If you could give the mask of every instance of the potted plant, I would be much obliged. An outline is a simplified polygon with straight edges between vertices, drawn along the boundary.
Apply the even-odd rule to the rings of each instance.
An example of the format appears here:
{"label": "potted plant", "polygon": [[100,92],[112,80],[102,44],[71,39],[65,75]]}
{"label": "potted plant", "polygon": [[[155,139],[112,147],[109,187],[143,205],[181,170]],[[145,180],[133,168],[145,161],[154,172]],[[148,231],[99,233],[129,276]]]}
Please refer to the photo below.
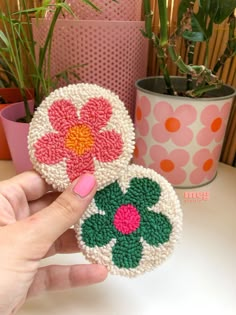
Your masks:
{"label": "potted plant", "polygon": [[[54,29],[58,18],[62,10],[65,10],[71,14],[73,13],[69,5],[63,0],[57,0],[54,4],[50,4],[49,1],[43,1],[41,6],[29,8],[26,0],[19,0],[19,10],[12,13],[9,1],[4,0],[5,10],[0,12],[0,21],[2,25],[0,32],[0,59],[3,60],[9,71],[13,76],[15,85],[20,91],[23,102],[13,104],[1,111],[1,118],[5,130],[13,161],[14,162],[17,173],[30,168],[30,163],[28,155],[27,144],[28,124],[32,118],[34,110],[48,94],[60,84],[63,79],[67,85],[69,80],[69,74],[76,75],[73,70],[77,65],[69,67],[65,70],[51,77],[50,72],[50,63],[51,49]],[[37,55],[34,42],[31,16],[42,17],[49,8],[52,14],[46,36],[46,40],[40,47]],[[34,104],[27,99],[28,88],[33,88],[34,94]],[[19,140],[20,134],[22,134],[22,142]],[[86,1],[91,5],[91,1]],[[13,127],[16,126],[17,132]]]}
{"label": "potted plant", "polygon": [[[0,111],[5,108],[8,104],[9,101],[7,97],[11,95],[11,93],[7,93],[13,88],[14,84],[14,77],[13,77],[4,61],[0,58]],[[10,153],[5,134],[1,121],[0,122],[0,160],[5,159],[7,160],[11,158]]]}
{"label": "potted plant", "polygon": [[[174,32],[168,35],[167,0],[158,0],[157,6],[159,11],[160,21],[160,32],[156,34],[152,32],[152,15],[150,0],[144,0],[145,22],[145,28],[142,32],[154,45],[163,75],[163,77],[149,77],[136,81],[137,94],[136,111],[136,146],[134,162],[153,168],[164,176],[174,185],[178,187],[191,187],[205,184],[213,180],[216,175],[217,163],[219,159],[228,118],[235,93],[235,89],[224,84],[217,75],[219,68],[223,66],[226,60],[236,54],[236,39],[235,35],[236,23],[234,13],[236,5],[236,0],[215,1],[211,0],[181,0],[178,7],[178,17],[177,26]],[[218,59],[214,67],[210,70],[208,56],[210,39],[213,34],[213,25],[221,23],[227,19],[229,26],[228,39],[223,53]],[[204,65],[193,65],[196,42],[206,42],[206,51]],[[184,38],[188,53],[188,59],[186,63],[176,48],[176,41],[180,37]],[[178,67],[183,76],[179,77],[171,77],[166,63],[170,61]]]}

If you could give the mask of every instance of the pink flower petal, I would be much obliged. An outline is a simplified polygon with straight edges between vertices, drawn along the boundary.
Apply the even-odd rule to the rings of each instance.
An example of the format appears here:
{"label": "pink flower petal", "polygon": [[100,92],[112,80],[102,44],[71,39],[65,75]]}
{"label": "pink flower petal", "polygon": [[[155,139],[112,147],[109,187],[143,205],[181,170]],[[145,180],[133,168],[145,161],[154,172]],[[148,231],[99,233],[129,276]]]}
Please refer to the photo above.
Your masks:
{"label": "pink flower petal", "polygon": [[230,113],[231,104],[230,102],[226,102],[223,106],[220,112],[221,113],[221,117],[225,120],[227,120]]}
{"label": "pink flower petal", "polygon": [[173,111],[172,107],[169,103],[162,101],[156,104],[154,108],[154,115],[157,121],[164,122],[168,117],[172,117],[173,115]]}
{"label": "pink flower petal", "polygon": [[221,142],[224,136],[226,128],[226,124],[224,124],[215,135],[215,141],[217,142]]}
{"label": "pink flower petal", "polygon": [[157,163],[158,164],[160,164],[160,161],[166,159],[168,155],[168,152],[161,146],[157,145],[153,145],[150,149],[150,155],[151,159]]}
{"label": "pink flower petal", "polygon": [[201,121],[205,126],[209,126],[209,128],[211,124],[215,117],[221,116],[218,107],[215,105],[209,105],[202,111],[201,116]]}
{"label": "pink flower petal", "polygon": [[85,173],[89,173],[93,174],[94,172],[94,165],[92,156],[91,152],[89,152],[81,156],[79,156],[71,152],[70,151],[70,156],[67,161],[67,173],[69,178],[71,182],[77,178],[81,175]]}
{"label": "pink flower petal", "polygon": [[148,134],[149,130],[149,126],[148,121],[144,118],[140,121],[136,121],[136,127],[137,131],[141,134],[139,135],[146,136]]}
{"label": "pink flower petal", "polygon": [[171,184],[176,185],[182,184],[186,178],[186,172],[182,169],[177,167],[171,172],[167,173],[166,172],[164,176]]}
{"label": "pink flower petal", "polygon": [[203,127],[205,128],[201,129],[197,135],[197,138],[196,138],[199,145],[204,146],[205,146],[211,143],[214,138],[214,134],[212,133],[208,127]]}
{"label": "pink flower petal", "polygon": [[82,108],[80,112],[81,121],[85,123],[91,127],[95,132],[99,131],[102,128],[106,126],[112,114],[112,109],[111,105],[108,100],[107,100],[102,97],[98,97],[100,98],[91,98]]}
{"label": "pink flower petal", "polygon": [[151,111],[151,105],[149,100],[146,96],[142,96],[139,100],[138,103],[141,109],[142,115],[145,117],[149,115]]}
{"label": "pink flower petal", "polygon": [[137,156],[141,156],[140,157],[145,155],[147,152],[147,146],[145,141],[141,138],[137,138],[136,143],[136,147],[138,151],[138,152]]}
{"label": "pink flower petal", "polygon": [[149,165],[149,167],[153,169],[158,173],[167,179],[171,184],[176,185],[183,183],[186,177],[186,172],[182,169],[176,166],[174,170],[170,172],[166,172],[161,169],[160,165],[161,164],[156,161],[156,162]]}
{"label": "pink flower petal", "polygon": [[165,129],[163,124],[158,123],[154,125],[152,129],[152,137],[157,141],[163,143],[169,140],[170,138],[170,133],[165,130],[167,129]]}
{"label": "pink flower petal", "polygon": [[177,167],[181,167],[186,165],[188,162],[190,158],[190,157],[189,153],[185,150],[181,149],[176,149],[171,152],[170,153],[168,158],[174,162]]}
{"label": "pink flower petal", "polygon": [[204,179],[206,174],[205,173],[200,167],[196,168],[190,175],[190,180],[192,184],[200,184],[202,183]]}
{"label": "pink flower petal", "polygon": [[173,132],[171,136],[172,141],[177,145],[180,146],[185,146],[189,144],[192,141],[193,137],[193,133],[191,129],[187,127],[183,126],[176,132]]}
{"label": "pink flower petal", "polygon": [[197,151],[194,156],[193,159],[193,163],[197,166],[202,167],[203,163],[210,158],[211,158],[211,154],[209,150],[207,149],[202,149],[198,151]]}
{"label": "pink flower petal", "polygon": [[63,134],[72,126],[76,125],[78,122],[78,120],[76,108],[72,103],[71,101],[62,99],[60,100],[54,101],[50,108],[49,107],[48,113],[49,119],[52,126],[55,130],[63,133]]}
{"label": "pink flower petal", "polygon": [[222,144],[219,144],[213,149],[212,154],[212,158],[218,161],[219,160],[222,148]]}
{"label": "pink flower petal", "polygon": [[41,163],[44,163],[50,165],[60,162],[63,158],[67,156],[68,152],[68,151],[64,146],[64,137],[60,134],[59,134],[50,133],[45,135],[41,138],[34,144],[35,152],[35,156],[37,160]]}
{"label": "pink flower petal", "polygon": [[113,130],[111,131],[107,131],[99,133],[96,137],[95,148],[95,155],[97,159],[98,160],[102,162],[111,162],[119,158],[123,150],[123,146],[124,144],[122,139],[120,135]]}
{"label": "pink flower petal", "polygon": [[197,116],[197,112],[195,108],[193,106],[185,104],[186,105],[182,105],[177,108],[173,116],[174,117],[180,120],[181,124],[187,125],[191,124],[195,121]]}

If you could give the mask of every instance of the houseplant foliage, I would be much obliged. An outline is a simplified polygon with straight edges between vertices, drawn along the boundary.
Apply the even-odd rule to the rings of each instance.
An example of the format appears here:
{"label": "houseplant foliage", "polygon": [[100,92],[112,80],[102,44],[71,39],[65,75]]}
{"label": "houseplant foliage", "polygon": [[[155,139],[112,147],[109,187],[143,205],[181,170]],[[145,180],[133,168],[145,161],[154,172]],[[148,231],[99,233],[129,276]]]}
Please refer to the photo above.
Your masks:
{"label": "houseplant foliage", "polygon": [[[29,87],[34,89],[35,108],[41,103],[41,102],[51,91],[57,87],[59,82],[63,79],[67,84],[69,74],[76,76],[76,73],[72,70],[80,65],[73,65],[53,77],[50,76],[50,59],[53,36],[53,32],[58,18],[63,10],[73,14],[72,10],[65,0],[56,0],[52,5],[50,0],[43,0],[41,6],[29,8],[26,0],[19,0],[19,11],[13,13],[8,0],[4,0],[5,10],[0,12],[0,21],[2,25],[0,32],[0,60],[2,60],[6,74],[14,73],[14,83],[20,90],[24,101],[25,111],[25,117],[21,120],[25,122],[30,122],[32,117],[28,104],[26,96],[26,92]],[[36,55],[31,18],[32,16],[36,16],[37,18],[44,17],[45,13],[48,9],[53,13],[44,44],[39,49],[39,53]],[[90,0],[83,0],[84,2],[96,9]],[[25,66],[26,62],[28,66],[26,71]]]}
{"label": "houseplant foliage", "polygon": [[[236,19],[234,15],[234,10],[236,7],[236,0],[182,0],[179,5],[178,10],[178,20],[176,29],[172,34],[168,34],[167,4],[167,0],[157,0],[160,19],[160,33],[156,34],[152,32],[152,19],[153,13],[151,10],[151,0],[144,0],[145,22],[145,29],[142,34],[151,40],[156,49],[157,55],[164,78],[166,87],[166,92],[171,95],[181,95],[180,91],[176,91],[172,83],[167,67],[167,58],[170,58],[177,66],[181,72],[187,76],[187,85],[184,95],[192,97],[200,97],[206,92],[222,87],[223,82],[217,77],[217,72],[227,59],[233,57],[236,53],[236,37],[235,33],[236,27]],[[228,39],[226,47],[222,55],[218,59],[215,65],[212,69],[208,69],[208,60],[209,42],[213,32],[213,28],[214,24],[220,24],[227,19],[229,26]],[[206,47],[205,60],[203,65],[193,65],[193,59],[195,46],[197,42],[206,42]],[[188,59],[187,64],[182,58],[180,54],[176,49],[176,42],[179,37],[184,37],[188,51]],[[192,83],[194,78],[196,84]],[[197,4],[197,10],[194,8]]]}

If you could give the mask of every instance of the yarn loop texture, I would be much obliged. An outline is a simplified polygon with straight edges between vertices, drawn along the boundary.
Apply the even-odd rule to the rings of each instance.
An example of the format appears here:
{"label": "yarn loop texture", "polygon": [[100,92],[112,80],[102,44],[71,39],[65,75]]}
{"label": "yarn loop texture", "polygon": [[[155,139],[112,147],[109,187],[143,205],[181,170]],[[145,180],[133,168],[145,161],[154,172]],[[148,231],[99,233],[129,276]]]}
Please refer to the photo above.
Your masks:
{"label": "yarn loop texture", "polygon": [[42,103],[36,112],[30,125],[29,135],[28,139],[30,158],[36,170],[41,173],[48,183],[53,185],[55,189],[62,191],[75,179],[84,173],[91,173],[96,175],[98,182],[98,186],[101,187],[116,179],[119,175],[120,171],[129,164],[134,148],[134,128],[132,122],[124,105],[115,94],[110,91],[92,84],[82,84],[72,85],[53,91]]}
{"label": "yarn loop texture", "polygon": [[93,262],[106,264],[111,273],[132,277],[152,269],[161,263],[171,253],[172,249],[180,234],[182,222],[182,214],[177,197],[172,187],[164,178],[153,171],[136,165],[130,165],[121,175],[119,179],[100,190],[96,194],[92,203],[80,221],[75,227],[80,248],[88,259]]}

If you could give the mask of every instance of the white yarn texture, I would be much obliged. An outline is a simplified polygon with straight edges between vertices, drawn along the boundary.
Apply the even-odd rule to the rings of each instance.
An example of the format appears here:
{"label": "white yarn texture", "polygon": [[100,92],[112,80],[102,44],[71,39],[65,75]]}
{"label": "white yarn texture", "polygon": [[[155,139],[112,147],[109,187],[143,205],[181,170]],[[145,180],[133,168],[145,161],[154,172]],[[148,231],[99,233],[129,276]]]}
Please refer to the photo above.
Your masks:
{"label": "white yarn texture", "polygon": [[136,165],[129,165],[122,173],[117,181],[124,195],[130,186],[131,179],[136,178],[147,178],[159,184],[161,192],[158,202],[148,209],[149,212],[161,213],[168,218],[172,226],[172,230],[168,241],[158,246],[150,246],[141,236],[140,241],[142,245],[142,257],[137,267],[128,269],[126,268],[119,268],[114,264],[112,254],[112,248],[116,243],[116,239],[112,239],[107,245],[100,247],[90,247],[86,245],[83,239],[83,225],[86,220],[95,214],[106,215],[105,211],[102,209],[98,209],[94,199],[80,220],[75,226],[76,233],[79,247],[84,255],[90,262],[102,264],[106,266],[111,274],[120,275],[128,277],[135,277],[153,269],[161,264],[172,252],[176,243],[180,237],[182,229],[182,212],[178,197],[170,183],[163,177],[152,170]]}
{"label": "white yarn texture", "polygon": [[112,115],[106,126],[101,129],[101,131],[109,131],[113,130],[122,137],[123,145],[123,149],[121,155],[117,159],[110,162],[102,162],[93,157],[94,167],[94,174],[97,180],[98,188],[101,188],[110,183],[118,178],[120,173],[129,163],[132,157],[134,146],[134,126],[126,108],[123,102],[111,91],[93,84],[79,83],[81,84],[73,84],[56,90],[49,95],[41,104],[35,113],[29,128],[28,143],[29,155],[34,168],[40,173],[47,183],[51,184],[53,188],[59,191],[63,191],[70,184],[70,180],[66,171],[66,158],[64,158],[59,162],[51,165],[39,162],[35,156],[35,143],[46,134],[51,133],[57,133],[57,131],[53,129],[48,116],[48,111],[54,101],[63,99],[71,101],[76,108],[78,119],[80,119],[80,111],[85,104],[92,98],[98,98],[102,97],[108,101],[112,107]]}

